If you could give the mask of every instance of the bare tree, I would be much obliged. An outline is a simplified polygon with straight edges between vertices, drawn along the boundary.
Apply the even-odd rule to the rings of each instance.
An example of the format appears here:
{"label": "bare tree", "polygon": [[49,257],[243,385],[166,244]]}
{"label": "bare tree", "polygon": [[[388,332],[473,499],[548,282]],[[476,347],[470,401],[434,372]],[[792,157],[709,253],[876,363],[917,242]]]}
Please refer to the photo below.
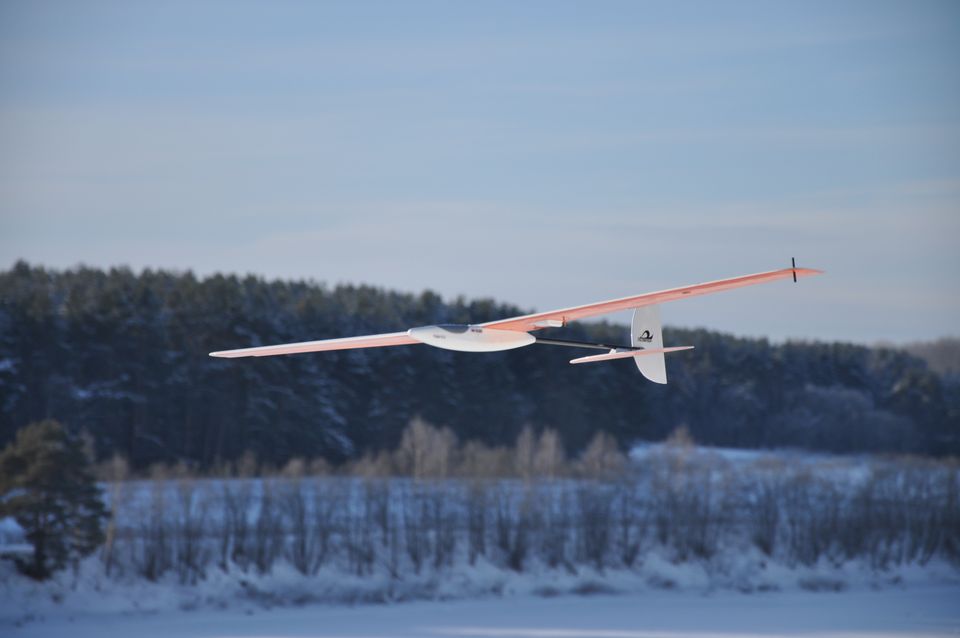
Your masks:
{"label": "bare tree", "polygon": [[621,563],[626,567],[633,567],[639,557],[646,532],[647,522],[641,506],[638,483],[639,479],[636,473],[628,473],[614,484],[615,494],[614,499],[617,545],[619,549]]}
{"label": "bare tree", "polygon": [[561,475],[566,461],[566,457],[561,439],[557,432],[552,429],[545,429],[539,437],[532,459],[533,472],[536,476],[547,479],[555,479]]}
{"label": "bare tree", "polygon": [[753,477],[755,487],[748,511],[748,520],[750,527],[750,538],[756,547],[767,556],[773,556],[781,523],[781,505],[784,489],[783,483],[786,469],[781,462],[753,467],[747,470]]}
{"label": "bare tree", "polygon": [[254,486],[253,480],[249,478],[238,478],[221,482],[220,497],[222,513],[220,517],[220,567],[226,571],[232,563],[244,569],[248,566],[252,556],[251,537],[251,514],[254,498],[253,490]]}
{"label": "bare tree", "polygon": [[116,453],[104,469],[104,478],[109,482],[110,506],[109,519],[106,526],[104,543],[101,554],[106,575],[110,575],[116,562],[116,547],[119,532],[118,528],[120,516],[127,510],[129,494],[127,482],[129,475],[129,466],[125,458]]}
{"label": "bare tree", "polygon": [[446,484],[437,482],[430,485],[428,492],[427,520],[431,531],[434,558],[432,566],[436,569],[449,566],[452,562],[456,547],[457,519],[455,511],[450,505],[449,498],[450,489]]}
{"label": "bare tree", "polygon": [[812,473],[807,467],[791,477],[784,490],[782,505],[787,541],[787,556],[790,561],[810,565],[816,563],[835,538],[836,527],[832,522],[837,503],[832,499],[832,486],[823,479]]}
{"label": "bare tree", "polygon": [[593,438],[579,459],[578,466],[581,476],[600,479],[611,479],[620,474],[627,462],[626,458],[620,450],[615,440],[608,433],[600,431]]}
{"label": "bare tree", "polygon": [[664,546],[672,547],[678,560],[686,560],[692,556],[707,558],[715,552],[721,531],[719,514],[723,497],[722,489],[716,492],[710,468],[692,460],[690,448],[683,446],[667,446],[663,452],[647,461],[651,471],[651,507],[656,538]]}
{"label": "bare tree", "polygon": [[581,481],[577,489],[577,519],[580,523],[579,536],[579,553],[582,560],[589,563],[598,570],[602,570],[606,563],[606,558],[610,545],[612,526],[612,489],[607,485],[591,481]]}
{"label": "bare tree", "polygon": [[279,505],[285,519],[289,538],[288,545],[288,556],[291,563],[301,574],[308,575],[313,573],[317,560],[317,537],[312,526],[315,520],[310,513],[310,499],[304,486],[306,466],[302,460],[294,459],[285,467],[279,487]]}
{"label": "bare tree", "polygon": [[251,558],[254,565],[260,573],[267,573],[282,550],[282,528],[280,524],[281,515],[278,510],[276,494],[276,485],[273,479],[263,479],[259,484],[261,491],[259,502],[259,508],[252,531]]}
{"label": "bare tree", "polygon": [[373,492],[365,489],[354,481],[350,502],[348,506],[349,515],[344,526],[344,546],[351,569],[359,576],[367,575],[372,572],[376,557],[376,545],[374,540],[375,508]]}
{"label": "bare tree", "polygon": [[437,429],[417,416],[403,432],[397,455],[397,466],[404,472],[417,478],[425,478],[432,477],[441,478],[450,476],[457,450],[457,438],[449,428]]}
{"label": "bare tree", "polygon": [[489,505],[488,486],[484,480],[476,478],[470,481],[466,495],[466,508],[468,543],[468,555],[470,564],[474,565],[478,557],[486,554],[486,544],[487,522]]}
{"label": "bare tree", "polygon": [[404,539],[406,552],[416,573],[420,573],[429,553],[429,540],[425,520],[427,514],[423,486],[415,482],[407,491],[401,500],[402,506],[402,517],[404,529]]}
{"label": "bare tree", "polygon": [[539,504],[537,524],[539,554],[547,565],[554,568],[562,566],[572,570],[572,562],[568,552],[572,523],[575,519],[569,491],[564,484],[549,482],[540,485],[536,499]]}
{"label": "bare tree", "polygon": [[150,491],[147,511],[138,517],[140,522],[141,554],[138,570],[147,580],[157,580],[169,567],[171,562],[170,553],[169,532],[166,519],[168,507],[167,502],[167,479],[166,468],[156,465],[151,471]]}
{"label": "bare tree", "polygon": [[516,441],[514,449],[514,474],[526,480],[530,480],[534,474],[534,458],[536,450],[536,438],[531,427],[527,424],[521,431]]}
{"label": "bare tree", "polygon": [[515,475],[514,458],[513,451],[503,447],[497,447],[491,448],[478,441],[469,441],[461,448],[461,461],[459,470],[456,474],[462,477],[473,478],[499,478]]}
{"label": "bare tree", "polygon": [[186,467],[181,464],[175,470],[177,476],[176,485],[177,514],[176,521],[176,564],[180,582],[193,584],[203,576],[203,568],[206,561],[203,543],[203,533],[206,516],[206,509],[202,494],[198,491],[196,480],[191,477]]}
{"label": "bare tree", "polygon": [[514,487],[501,484],[493,491],[494,527],[497,547],[507,566],[516,571],[522,571],[529,553],[531,532],[536,514],[537,502],[533,491],[528,485],[518,496]]}
{"label": "bare tree", "polygon": [[314,486],[313,526],[316,537],[316,549],[315,562],[311,570],[314,574],[330,557],[333,552],[333,538],[338,528],[338,520],[349,507],[349,493],[344,479],[325,478],[317,480]]}

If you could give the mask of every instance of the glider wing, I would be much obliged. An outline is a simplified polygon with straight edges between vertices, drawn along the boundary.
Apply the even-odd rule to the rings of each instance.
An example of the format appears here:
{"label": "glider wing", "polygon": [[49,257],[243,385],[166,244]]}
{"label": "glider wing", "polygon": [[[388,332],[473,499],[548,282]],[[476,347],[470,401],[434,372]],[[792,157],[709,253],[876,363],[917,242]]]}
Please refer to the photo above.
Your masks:
{"label": "glider wing", "polygon": [[559,327],[574,320],[695,296],[724,291],[746,286],[795,277],[804,277],[819,274],[823,271],[806,268],[787,268],[779,270],[754,274],[622,298],[557,310],[492,321],[479,325],[502,330],[531,331],[547,327]]}
{"label": "glider wing", "polygon": [[321,340],[266,346],[211,352],[209,356],[225,358],[256,357],[281,355],[320,351],[325,351],[415,344],[419,342],[409,337],[406,332],[382,334]]}

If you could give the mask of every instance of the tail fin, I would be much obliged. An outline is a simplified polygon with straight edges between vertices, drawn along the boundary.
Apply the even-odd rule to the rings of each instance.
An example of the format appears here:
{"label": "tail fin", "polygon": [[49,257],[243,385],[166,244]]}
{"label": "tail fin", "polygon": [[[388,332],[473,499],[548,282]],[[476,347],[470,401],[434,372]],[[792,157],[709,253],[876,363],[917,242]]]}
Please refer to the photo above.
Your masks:
{"label": "tail fin", "polygon": [[662,350],[658,353],[652,353],[647,356],[638,356],[634,358],[637,365],[643,376],[653,382],[666,385],[667,379],[663,349],[663,337],[659,308],[656,304],[635,308],[633,316],[631,330],[631,346],[640,348]]}

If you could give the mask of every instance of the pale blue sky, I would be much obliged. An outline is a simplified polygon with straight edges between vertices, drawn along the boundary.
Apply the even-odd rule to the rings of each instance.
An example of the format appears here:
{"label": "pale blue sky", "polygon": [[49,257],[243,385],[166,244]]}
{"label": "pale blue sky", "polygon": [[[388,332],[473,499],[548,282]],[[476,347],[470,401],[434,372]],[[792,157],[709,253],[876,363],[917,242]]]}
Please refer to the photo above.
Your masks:
{"label": "pale blue sky", "polygon": [[779,267],[795,255],[800,263],[829,270],[826,277],[679,302],[662,309],[666,322],[758,336],[903,341],[960,332],[960,2],[767,2],[734,3],[388,2],[5,2],[0,3],[0,267],[21,258],[51,266],[124,264],[373,284],[403,290],[491,297],[542,310]]}

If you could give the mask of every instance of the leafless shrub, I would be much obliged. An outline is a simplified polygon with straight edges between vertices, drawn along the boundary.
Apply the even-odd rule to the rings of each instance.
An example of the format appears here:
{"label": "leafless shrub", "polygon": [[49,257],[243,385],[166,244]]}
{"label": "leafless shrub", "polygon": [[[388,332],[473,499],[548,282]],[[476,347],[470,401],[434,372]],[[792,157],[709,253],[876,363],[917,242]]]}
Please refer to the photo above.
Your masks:
{"label": "leafless shrub", "polygon": [[241,569],[246,569],[252,559],[252,536],[251,513],[254,496],[253,492],[254,482],[246,477],[222,482],[220,486],[220,496],[221,514],[219,518],[220,541],[219,545],[220,567],[225,570],[232,564],[238,565]]}
{"label": "leafless shrub", "polygon": [[303,458],[295,457],[288,461],[286,465],[281,469],[280,476],[287,479],[302,480],[307,474],[307,463]]}
{"label": "leafless shrub", "polygon": [[662,545],[672,547],[677,560],[684,561],[691,557],[708,558],[716,552],[722,530],[720,513],[724,495],[723,490],[716,490],[710,467],[697,462],[691,458],[690,448],[681,445],[667,447],[661,455],[648,461],[651,468],[651,499],[650,503],[656,538]]}
{"label": "leafless shrub", "polygon": [[625,456],[620,450],[616,442],[608,433],[600,431],[596,434],[581,455],[577,464],[578,473],[581,477],[597,479],[612,479],[619,475],[626,466],[627,460]]}
{"label": "leafless shrub", "polygon": [[839,548],[845,558],[867,556],[875,567],[884,568],[896,559],[897,548],[900,543],[903,527],[898,520],[902,515],[899,490],[900,472],[894,466],[886,464],[872,464],[868,475],[852,496],[847,506],[840,511],[842,517],[838,539]]}
{"label": "leafless shrub", "polygon": [[398,515],[394,512],[392,514],[393,522],[390,527],[388,537],[387,544],[384,549],[385,555],[381,560],[392,580],[399,580],[402,578],[403,556],[403,550],[401,542],[401,526]]}
{"label": "leafless shrub", "polygon": [[622,564],[628,568],[634,566],[640,554],[644,540],[647,535],[647,521],[646,514],[642,507],[642,501],[639,495],[639,485],[640,479],[636,473],[631,473],[621,478],[615,485],[615,495],[614,499],[616,544],[619,550],[619,557]]}
{"label": "leafless shrub", "polygon": [[374,454],[369,453],[365,454],[348,468],[348,474],[353,476],[367,478],[386,478],[398,474],[402,474],[408,471],[408,468],[398,468],[394,454],[382,450]]}
{"label": "leafless shrub", "polygon": [[787,557],[789,561],[812,565],[827,554],[832,544],[836,543],[839,524],[839,494],[831,481],[805,468],[791,477],[784,487],[782,505],[786,536]]}
{"label": "leafless shrub", "polygon": [[130,490],[127,481],[129,477],[129,466],[125,458],[119,455],[114,455],[101,469],[101,480],[107,481],[109,485],[110,503],[109,519],[106,526],[104,543],[101,553],[101,558],[104,564],[105,574],[110,575],[114,568],[117,558],[116,554],[119,532],[118,528],[120,516],[127,511]]}
{"label": "leafless shrub", "polygon": [[918,459],[905,459],[902,464],[903,505],[907,540],[905,551],[905,560],[926,563],[935,555],[943,551],[949,558],[955,556],[952,549],[956,547],[958,537],[950,532],[957,532],[957,485],[958,475],[955,463],[936,464]]}
{"label": "leafless shrub", "polygon": [[433,549],[433,568],[438,569],[451,565],[456,547],[457,523],[457,518],[454,510],[450,502],[450,488],[445,483],[433,483],[427,491],[427,525],[430,531]]}
{"label": "leafless shrub", "polygon": [[488,512],[489,508],[488,486],[486,482],[480,479],[472,479],[469,484],[466,494],[466,515],[468,554],[468,560],[471,565],[475,564],[477,558],[485,554],[487,547],[486,541]]}
{"label": "leafless shrub", "polygon": [[514,475],[528,481],[535,475],[534,460],[536,449],[536,439],[532,427],[528,425],[521,430],[514,447]]}
{"label": "leafless shrub", "polygon": [[259,508],[252,531],[250,555],[253,564],[260,573],[267,573],[271,568],[275,560],[282,552],[282,538],[281,513],[278,508],[276,494],[276,485],[274,480],[266,479],[259,483],[261,491],[259,502]]}
{"label": "leafless shrub", "polygon": [[137,570],[142,576],[151,581],[157,580],[171,565],[171,550],[166,517],[168,512],[167,495],[167,479],[166,468],[156,465],[151,471],[151,477],[147,510],[138,517],[139,523],[140,550],[138,559],[135,559]]}
{"label": "leafless shrub", "polygon": [[682,451],[688,453],[693,450],[695,442],[687,426],[681,424],[673,430],[664,442],[667,447],[675,451]]}
{"label": "leafless shrub", "polygon": [[317,458],[310,460],[306,472],[311,476],[328,476],[332,473],[333,469],[329,461],[323,458]]}
{"label": "leafless shrub", "polygon": [[500,483],[493,492],[493,506],[495,543],[505,564],[514,571],[522,571],[530,550],[530,539],[533,523],[538,514],[537,509],[538,503],[535,496],[535,492],[528,487],[520,491],[511,486]]}
{"label": "leafless shrub", "polygon": [[251,478],[260,474],[260,466],[255,455],[252,451],[248,450],[235,462],[234,476],[241,478]]}
{"label": "leafless shrub", "polygon": [[538,478],[551,480],[559,477],[563,472],[566,462],[566,458],[562,442],[557,432],[551,429],[545,429],[539,436],[532,460],[533,472]]}
{"label": "leafless shrub", "polygon": [[855,480],[854,466],[842,460],[790,469],[777,462],[749,468],[747,477],[751,482],[747,523],[753,543],[768,555],[781,555],[790,563],[813,564],[823,558],[836,562],[857,558],[867,559],[878,569],[909,562],[924,563],[937,554],[950,558],[951,524],[955,526],[958,472],[948,464],[902,458],[871,461],[864,477]]}
{"label": "leafless shrub", "polygon": [[[795,564],[867,559],[877,570],[904,563],[924,563],[938,556],[960,562],[960,473],[956,463],[905,458],[874,460],[864,469],[845,461],[788,463],[774,459],[738,466],[694,447],[684,430],[678,430],[660,451],[649,455],[642,465],[630,465],[609,436],[599,434],[573,464],[567,463],[557,434],[524,429],[513,450],[470,443],[460,447],[450,433],[417,420],[408,427],[398,452],[383,452],[340,470],[345,476],[328,476],[329,467],[293,459],[275,478],[250,478],[259,467],[251,455],[236,463],[236,473],[248,478],[197,482],[185,466],[152,468],[149,483],[124,482],[126,471],[121,460],[100,469],[109,480],[113,511],[101,557],[108,574],[122,574],[125,566],[153,581],[172,571],[186,584],[204,577],[210,565],[268,572],[282,556],[306,576],[330,562],[366,577],[380,568],[396,580],[406,571],[443,570],[454,564],[459,549],[472,564],[483,557],[520,572],[534,559],[552,568],[635,566],[651,542],[669,549],[675,561],[710,560],[722,545],[739,548],[751,543],[767,556]],[[395,479],[397,472],[413,478]]]}
{"label": "leafless shrub", "polygon": [[315,562],[311,570],[314,574],[329,558],[332,552],[332,540],[338,526],[338,520],[348,508],[348,494],[345,481],[341,479],[321,479],[315,483],[313,495],[314,501],[312,514],[314,519],[313,527],[315,536],[316,547]]}
{"label": "leafless shrub", "polygon": [[307,575],[314,573],[317,564],[318,536],[313,528],[316,519],[310,513],[310,498],[306,492],[304,476],[305,466],[302,462],[295,464],[291,462],[284,471],[285,478],[279,483],[279,507],[283,514],[288,538],[287,545],[288,558],[293,566],[301,573]]}
{"label": "leafless shrub", "polygon": [[570,491],[566,485],[549,482],[538,486],[538,494],[534,497],[539,505],[537,511],[539,515],[536,521],[539,555],[549,567],[563,567],[573,570],[573,561],[570,555],[571,534],[575,516]]}
{"label": "leafless shrub", "polygon": [[577,506],[576,515],[579,522],[579,558],[600,571],[604,568],[611,538],[613,495],[609,486],[594,481],[582,481],[577,488]]}
{"label": "leafless shrub", "polygon": [[176,553],[175,560],[177,572],[181,583],[196,583],[203,575],[204,566],[206,562],[206,549],[203,542],[203,533],[206,517],[206,509],[203,497],[198,488],[196,480],[191,477],[187,469],[183,465],[176,467],[176,501],[177,505],[175,523]]}
{"label": "leafless shrub", "polygon": [[374,538],[375,515],[376,509],[372,491],[365,489],[364,485],[353,480],[353,489],[348,504],[349,514],[346,518],[343,528],[343,543],[347,561],[351,570],[359,576],[369,575],[372,571],[376,558],[376,544]]}
{"label": "leafless shrub", "polygon": [[389,479],[364,479],[363,484],[364,497],[369,509],[369,517],[380,538],[380,547],[386,547],[390,540],[393,524],[393,518],[391,514],[391,492]]}
{"label": "leafless shrub", "polygon": [[437,429],[419,418],[415,418],[403,432],[400,445],[396,455],[396,465],[403,472],[417,478],[444,478],[450,476],[458,447],[456,436],[447,428]]}
{"label": "leafless shrub", "polygon": [[514,476],[514,460],[512,451],[503,447],[490,448],[478,441],[469,441],[462,447],[460,469],[457,475],[462,477],[475,479],[488,478],[499,478]]}
{"label": "leafless shrub", "polygon": [[956,564],[960,564],[960,462],[955,458],[944,463],[940,470],[940,481],[943,495],[940,524],[943,541],[942,548],[946,556]]}
{"label": "leafless shrub", "polygon": [[747,521],[750,539],[757,548],[767,556],[773,556],[777,544],[778,532],[781,526],[781,504],[783,497],[785,468],[782,462],[776,461],[757,464],[746,470],[755,486],[752,494],[748,492]]}
{"label": "leafless shrub", "polygon": [[425,496],[423,492],[423,485],[418,483],[411,486],[401,499],[401,514],[403,522],[405,547],[407,555],[416,573],[420,573],[429,553],[429,542],[428,531],[425,524],[426,510]]}

